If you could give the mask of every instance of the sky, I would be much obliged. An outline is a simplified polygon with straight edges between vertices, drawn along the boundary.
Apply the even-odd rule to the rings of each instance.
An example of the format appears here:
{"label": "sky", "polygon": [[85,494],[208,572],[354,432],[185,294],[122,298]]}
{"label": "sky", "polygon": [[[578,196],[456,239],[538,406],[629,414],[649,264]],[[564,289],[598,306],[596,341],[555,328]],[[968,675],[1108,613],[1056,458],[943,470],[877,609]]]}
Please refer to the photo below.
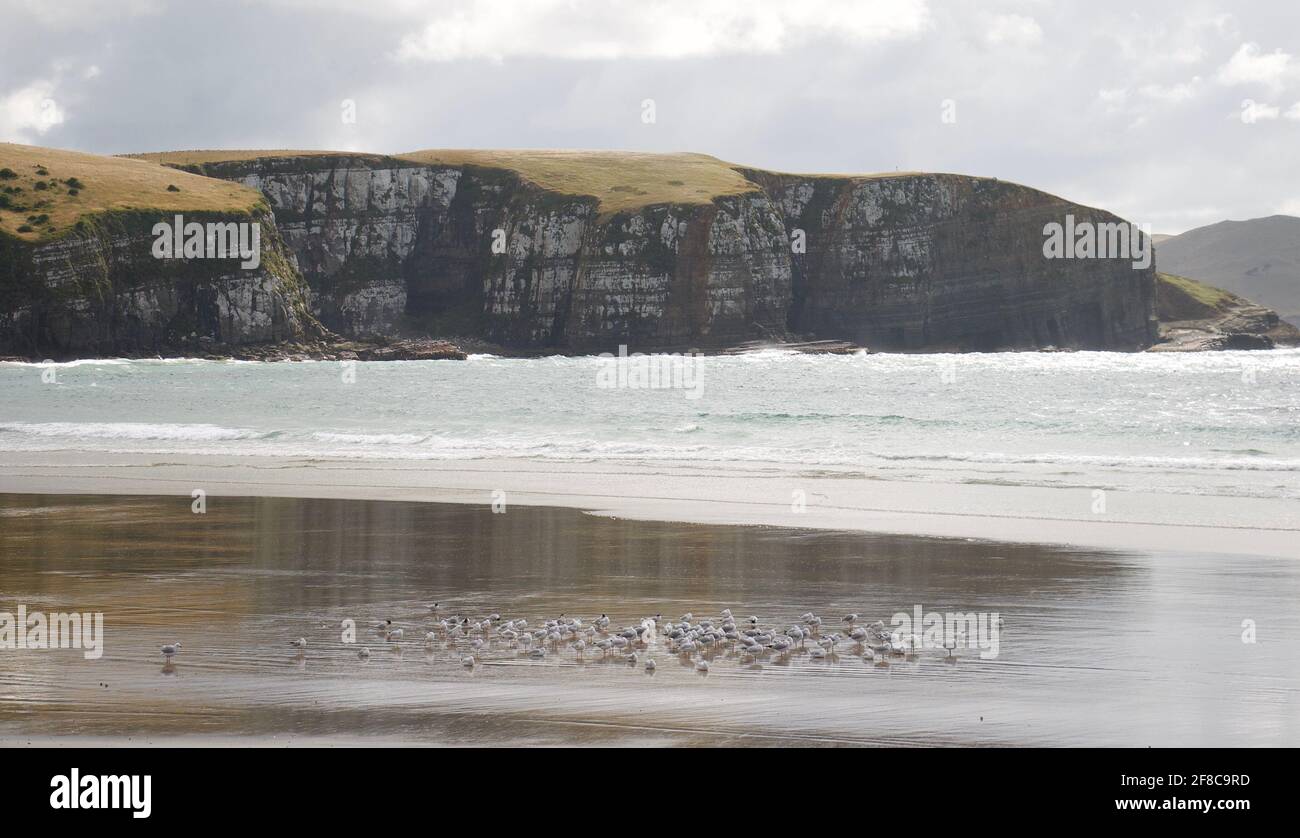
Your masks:
{"label": "sky", "polygon": [[701,152],[746,165],[795,172],[946,171],[1000,177],[1108,209],[1160,233],[1175,233],[1220,220],[1300,213],[1300,18],[1293,0],[1226,2],[1147,0],[1143,3],[932,0],[364,0],[0,0],[0,140],[104,153],[203,148],[316,148],[394,152],[431,148],[585,148]]}

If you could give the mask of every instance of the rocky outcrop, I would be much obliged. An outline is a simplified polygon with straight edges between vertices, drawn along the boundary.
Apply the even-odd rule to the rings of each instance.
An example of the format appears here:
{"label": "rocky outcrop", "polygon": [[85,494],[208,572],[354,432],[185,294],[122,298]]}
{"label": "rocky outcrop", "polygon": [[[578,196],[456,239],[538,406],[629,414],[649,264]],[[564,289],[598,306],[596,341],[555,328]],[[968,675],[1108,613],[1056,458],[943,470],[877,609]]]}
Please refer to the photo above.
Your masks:
{"label": "rocky outcrop", "polygon": [[254,269],[242,268],[239,259],[157,259],[152,255],[154,223],[174,216],[155,212],[111,212],[81,220],[66,234],[48,241],[29,242],[0,235],[0,355],[57,359],[91,355],[130,355],[174,353],[184,348],[231,347],[319,336],[322,331],[309,313],[306,290],[269,213],[256,217],[198,213],[186,214],[186,221],[250,223],[260,225],[261,263]]}
{"label": "rocky outcrop", "polygon": [[1185,277],[1160,273],[1157,284],[1157,313],[1161,323],[1159,341],[1150,351],[1258,350],[1274,348],[1278,346],[1300,346],[1300,330],[1280,317],[1278,313],[1232,293]]}

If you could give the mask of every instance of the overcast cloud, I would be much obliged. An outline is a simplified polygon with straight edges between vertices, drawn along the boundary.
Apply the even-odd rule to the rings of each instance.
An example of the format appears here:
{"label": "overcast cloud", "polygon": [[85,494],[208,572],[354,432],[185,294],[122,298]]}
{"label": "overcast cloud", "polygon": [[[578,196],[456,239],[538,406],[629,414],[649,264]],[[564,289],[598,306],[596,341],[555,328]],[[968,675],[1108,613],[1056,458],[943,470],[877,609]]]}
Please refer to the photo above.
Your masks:
{"label": "overcast cloud", "polygon": [[[335,148],[394,152],[434,147],[565,147],[700,151],[745,164],[792,171],[861,172],[916,169],[998,176],[1109,209],[1160,232],[1175,232],[1224,219],[1300,212],[1300,20],[1293,1],[1221,3],[1169,0],[1135,3],[966,2],[950,0],[742,0],[446,0],[271,0],[202,4],[177,0],[0,0],[0,139],[105,153],[188,148]],[[342,120],[344,99],[356,102],[356,123]],[[655,123],[641,120],[645,99],[655,100]]]}

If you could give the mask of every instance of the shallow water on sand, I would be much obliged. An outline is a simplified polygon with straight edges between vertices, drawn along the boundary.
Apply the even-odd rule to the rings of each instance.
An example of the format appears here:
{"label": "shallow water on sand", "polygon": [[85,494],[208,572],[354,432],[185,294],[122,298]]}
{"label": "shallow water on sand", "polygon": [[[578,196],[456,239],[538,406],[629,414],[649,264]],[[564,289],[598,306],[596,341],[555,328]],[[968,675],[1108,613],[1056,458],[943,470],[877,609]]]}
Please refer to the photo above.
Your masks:
{"label": "shallow water on sand", "polygon": [[[104,612],[104,657],[88,662],[79,650],[0,650],[0,745],[67,737],[72,741],[197,742],[501,744],[812,744],[1300,745],[1300,563],[1251,557],[1097,553],[1029,545],[615,520],[564,509],[512,506],[504,515],[474,506],[359,501],[210,498],[206,515],[192,514],[188,498],[0,495],[0,611]],[[446,615],[526,617],[532,627],[563,612],[589,619],[606,611],[616,627],[656,613],[716,615],[723,607],[783,627],[814,610],[837,632],[841,614],[858,611],[866,622],[913,610],[997,612],[1004,620],[994,660],[964,649],[953,663],[938,649],[874,666],[847,642],[826,662],[801,653],[748,663],[724,649],[715,650],[707,676],[668,651],[662,638],[640,656],[659,663],[653,675],[614,656],[555,651],[535,661],[499,643],[478,653],[480,666],[461,667],[468,642],[423,644],[435,599]],[[395,649],[370,628],[384,618],[405,628],[406,640]],[[158,646],[179,639],[184,649],[167,667]],[[1242,643],[1242,620],[1257,621],[1257,643]],[[341,642],[346,618],[357,621],[357,644]],[[310,643],[301,657],[287,643],[301,635]]]}

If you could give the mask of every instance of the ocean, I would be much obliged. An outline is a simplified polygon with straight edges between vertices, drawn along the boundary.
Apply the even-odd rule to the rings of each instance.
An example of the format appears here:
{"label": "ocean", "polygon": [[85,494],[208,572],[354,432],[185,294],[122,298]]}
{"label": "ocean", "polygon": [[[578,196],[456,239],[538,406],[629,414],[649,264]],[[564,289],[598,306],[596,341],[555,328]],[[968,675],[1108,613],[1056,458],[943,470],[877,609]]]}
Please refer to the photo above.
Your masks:
{"label": "ocean", "polygon": [[195,360],[96,360],[47,365],[0,363],[0,452],[68,451],[278,456],[302,459],[454,461],[521,458],[573,462],[604,461],[779,464],[809,469],[824,467],[896,480],[1144,491],[1158,494],[1287,499],[1300,498],[1300,348],[1273,351],[1176,354],[1050,353],[813,355],[771,351],[735,356],[660,359],[667,365],[687,365],[685,377],[610,376],[612,360],[595,357],[504,358],[473,355],[468,361],[263,363]]}

